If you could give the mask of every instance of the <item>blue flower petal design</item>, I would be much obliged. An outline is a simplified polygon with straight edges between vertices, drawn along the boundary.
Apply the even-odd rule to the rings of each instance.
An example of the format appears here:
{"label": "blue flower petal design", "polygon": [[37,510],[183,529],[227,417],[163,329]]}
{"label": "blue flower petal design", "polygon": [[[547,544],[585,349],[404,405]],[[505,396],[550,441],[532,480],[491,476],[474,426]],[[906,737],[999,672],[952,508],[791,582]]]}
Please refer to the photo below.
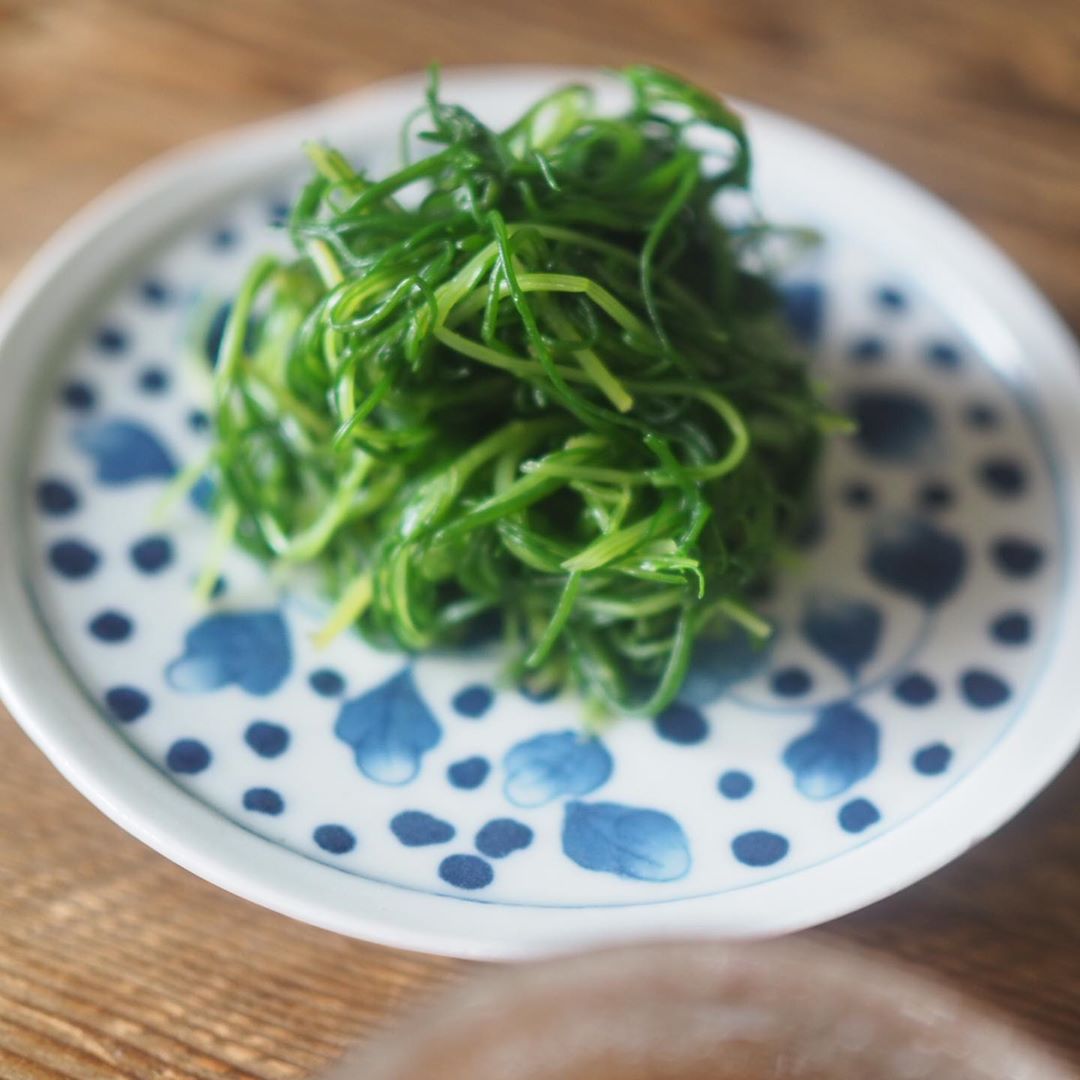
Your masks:
{"label": "blue flower petal design", "polygon": [[503,764],[507,773],[503,791],[510,802],[523,807],[540,806],[562,796],[588,794],[603,785],[611,775],[613,764],[611,754],[599,739],[583,736],[575,731],[543,734],[518,743],[507,752]]}
{"label": "blue flower petal design", "polygon": [[692,861],[687,839],[680,825],[668,814],[652,809],[640,808],[614,803],[586,803],[574,800],[566,804],[562,835],[563,850],[570,859],[585,869],[611,873],[621,877],[645,881],[662,882],[678,880],[688,873]]}
{"label": "blue flower petal design", "polygon": [[769,658],[768,646],[754,641],[742,628],[734,628],[723,637],[699,639],[694,647],[688,672],[680,692],[680,700],[690,705],[701,707],[716,701],[733,685],[750,677],[758,671]]}
{"label": "blue flower petal design", "polygon": [[192,693],[209,692],[235,683],[252,695],[265,696],[274,692],[291,672],[292,658],[288,629],[278,611],[265,611],[216,613],[203,618],[185,635],[185,652],[166,667],[166,680],[175,690]]}
{"label": "blue flower petal design", "polygon": [[797,789],[804,795],[815,800],[826,799],[842,793],[870,774],[878,764],[879,732],[877,723],[850,702],[842,701],[826,707],[819,712],[813,729],[790,743],[783,754],[783,762],[793,773]]}
{"label": "blue flower petal design", "polygon": [[964,545],[958,537],[918,518],[900,516],[886,520],[872,532],[865,565],[871,577],[883,585],[896,590],[929,607],[939,606],[955,592],[962,582],[966,570],[967,554]]}
{"label": "blue flower petal design", "polygon": [[161,479],[173,477],[177,470],[172,455],[153,433],[144,426],[133,421],[117,419],[83,426],[75,434],[74,441],[78,449],[94,461],[97,481],[110,486],[123,485],[145,479]]}
{"label": "blue flower petal design", "polygon": [[369,779],[385,785],[405,785],[419,774],[423,755],[439,743],[443,731],[417,690],[411,669],[407,668],[368,692],[345,703],[339,713],[334,730],[336,736],[353,748],[357,767]]}
{"label": "blue flower petal design", "polygon": [[875,655],[880,640],[883,622],[882,613],[878,607],[868,602],[845,597],[837,593],[815,591],[806,598],[800,628],[803,635],[811,645],[833,662],[851,679],[855,679],[861,668]]}

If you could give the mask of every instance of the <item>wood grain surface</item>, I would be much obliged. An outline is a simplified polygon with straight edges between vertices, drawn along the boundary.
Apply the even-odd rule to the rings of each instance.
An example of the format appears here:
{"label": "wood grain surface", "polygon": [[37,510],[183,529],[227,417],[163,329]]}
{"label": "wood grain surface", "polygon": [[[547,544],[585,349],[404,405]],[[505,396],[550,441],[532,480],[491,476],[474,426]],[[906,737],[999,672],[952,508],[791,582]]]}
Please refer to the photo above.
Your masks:
{"label": "wood grain surface", "polygon": [[[958,0],[954,1],[764,0],[309,0],[303,4],[275,0],[0,0],[0,284],[6,281],[49,233],[79,206],[133,166],[186,139],[334,94],[438,59],[447,64],[527,61],[611,64],[646,59],[671,66],[715,88],[765,103],[834,132],[898,166],[968,215],[1025,267],[1075,328],[1080,327],[1080,4],[1073,0]],[[467,965],[347,941],[256,908],[191,877],[127,836],[72,791],[5,714],[0,715],[0,1078],[299,1078],[313,1075],[350,1041],[392,1022],[403,1006],[466,974]],[[1080,763],[1075,763],[1014,822],[943,871],[885,902],[814,932],[823,938],[856,943],[938,974],[1080,1060]]]}

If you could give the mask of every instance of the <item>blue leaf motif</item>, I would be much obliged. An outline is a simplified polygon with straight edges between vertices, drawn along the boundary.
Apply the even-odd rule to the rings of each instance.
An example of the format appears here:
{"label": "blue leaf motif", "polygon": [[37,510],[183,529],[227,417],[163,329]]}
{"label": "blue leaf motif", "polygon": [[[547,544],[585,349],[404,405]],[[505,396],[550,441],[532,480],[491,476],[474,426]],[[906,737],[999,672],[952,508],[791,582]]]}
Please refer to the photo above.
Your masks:
{"label": "blue leaf motif", "polygon": [[789,744],[783,755],[783,763],[793,772],[796,788],[804,795],[815,800],[830,798],[847,790],[874,770],[878,760],[879,736],[877,724],[852,703],[842,701],[826,707],[819,712],[815,725],[812,729]]}
{"label": "blue leaf motif", "polygon": [[621,877],[654,882],[675,881],[685,876],[691,865],[689,845],[681,826],[668,814],[653,809],[639,808],[613,803],[585,803],[574,800],[566,805],[562,835],[563,850],[568,857],[584,869],[612,873]]}
{"label": "blue leaf motif", "polygon": [[406,669],[366,693],[345,703],[338,716],[334,730],[337,737],[353,748],[357,766],[366,777],[381,784],[402,785],[411,782],[419,773],[423,755],[439,743],[443,732],[416,688],[411,669]]}
{"label": "blue leaf motif", "polygon": [[850,599],[836,593],[816,592],[806,598],[800,630],[811,645],[833,662],[851,678],[856,678],[862,666],[875,656],[880,639],[883,621],[880,609],[869,602]]}
{"label": "blue leaf motif", "polygon": [[956,591],[963,579],[967,559],[964,545],[956,536],[917,518],[897,517],[888,520],[875,529],[871,536],[866,561],[868,573],[880,583],[907,595],[929,607],[938,606]]}
{"label": "blue leaf motif", "polygon": [[699,707],[707,705],[718,699],[733,685],[753,675],[768,660],[768,647],[753,641],[743,629],[736,627],[723,637],[699,639],[693,650],[690,666],[679,695],[681,701]]}
{"label": "blue leaf motif", "polygon": [[166,679],[175,690],[195,693],[212,691],[231,684],[239,685],[250,694],[264,696],[274,692],[289,674],[292,664],[290,640],[284,620],[276,610],[247,612],[222,612],[205,617],[186,633],[184,653],[166,667]]}
{"label": "blue leaf motif", "polygon": [[582,736],[573,730],[539,735],[517,744],[508,751],[503,762],[507,774],[504,789],[505,796],[517,806],[528,807],[540,806],[564,795],[584,795],[598,788],[610,777],[613,766],[611,755],[599,739]]}
{"label": "blue leaf motif", "polygon": [[151,478],[169,478],[176,474],[176,466],[168,450],[146,427],[129,420],[112,420],[104,422],[86,425],[76,432],[74,440],[77,448],[95,462],[97,480],[106,485],[115,486]]}

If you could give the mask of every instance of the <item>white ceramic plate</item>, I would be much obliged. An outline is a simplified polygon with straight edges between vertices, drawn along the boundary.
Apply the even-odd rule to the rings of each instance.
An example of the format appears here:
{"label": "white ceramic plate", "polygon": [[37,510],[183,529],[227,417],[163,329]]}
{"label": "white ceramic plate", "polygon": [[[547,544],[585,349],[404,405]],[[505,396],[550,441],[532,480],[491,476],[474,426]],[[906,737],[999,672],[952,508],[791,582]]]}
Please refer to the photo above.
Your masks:
{"label": "white ceramic plate", "polygon": [[[826,242],[786,283],[790,312],[840,401],[863,422],[860,437],[832,445],[824,469],[821,527],[768,603],[782,630],[766,656],[730,649],[700,656],[680,703],[654,724],[628,720],[593,741],[580,737],[575,700],[534,701],[496,683],[499,658],[487,652],[413,659],[372,652],[351,636],[318,653],[309,638],[321,615],[308,600],[278,594],[256,565],[232,555],[215,606],[199,611],[190,592],[210,531],[204,513],[190,500],[162,527],[151,512],[169,478],[207,445],[200,408],[205,386],[182,349],[200,314],[226,301],[252,255],[285,244],[270,222],[303,175],[300,141],[324,136],[377,169],[393,159],[399,122],[418,100],[420,81],[407,79],[207,142],[141,170],[62,229],[7,293],[0,315],[4,392],[0,405],[0,688],[19,721],[71,781],[119,824],[185,867],[239,894],[305,921],[391,945],[479,957],[511,957],[607,939],[668,932],[760,935],[806,926],[883,897],[944,864],[1006,820],[1066,762],[1080,734],[1080,619],[1075,594],[1080,395],[1077,349],[1049,308],[1005,258],[934,199],[879,164],[802,126],[748,106],[761,203],[772,218],[817,226]],[[498,124],[569,72],[517,69],[447,73],[444,93]]]}

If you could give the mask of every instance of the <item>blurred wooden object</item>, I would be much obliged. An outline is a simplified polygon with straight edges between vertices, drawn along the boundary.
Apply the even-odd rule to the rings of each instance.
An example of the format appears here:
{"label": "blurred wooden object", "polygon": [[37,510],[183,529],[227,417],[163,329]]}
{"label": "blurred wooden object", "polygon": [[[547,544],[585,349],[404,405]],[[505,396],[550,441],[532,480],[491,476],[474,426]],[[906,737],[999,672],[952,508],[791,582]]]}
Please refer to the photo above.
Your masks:
{"label": "blurred wooden object", "polygon": [[[777,108],[838,134],[901,168],[968,215],[1023,265],[1076,329],[1080,324],[1080,9],[1074,0],[975,0],[894,4],[837,0],[795,5],[783,0],[502,0],[497,5],[478,0],[229,0],[0,0],[0,284],[77,207],[136,164],[186,139],[325,97],[438,58],[445,64],[525,61],[609,64],[645,59],[673,67],[709,86]],[[463,974],[466,965],[394,952],[331,936],[256,908],[200,882],[126,836],[72,791],[8,718],[0,716],[0,1078],[297,1078],[310,1076],[353,1039],[391,1021],[400,1006]],[[903,958],[1012,1013],[1019,1022],[1080,1060],[1080,767],[1076,763],[1019,819],[947,869],[892,899],[816,932]]]}

